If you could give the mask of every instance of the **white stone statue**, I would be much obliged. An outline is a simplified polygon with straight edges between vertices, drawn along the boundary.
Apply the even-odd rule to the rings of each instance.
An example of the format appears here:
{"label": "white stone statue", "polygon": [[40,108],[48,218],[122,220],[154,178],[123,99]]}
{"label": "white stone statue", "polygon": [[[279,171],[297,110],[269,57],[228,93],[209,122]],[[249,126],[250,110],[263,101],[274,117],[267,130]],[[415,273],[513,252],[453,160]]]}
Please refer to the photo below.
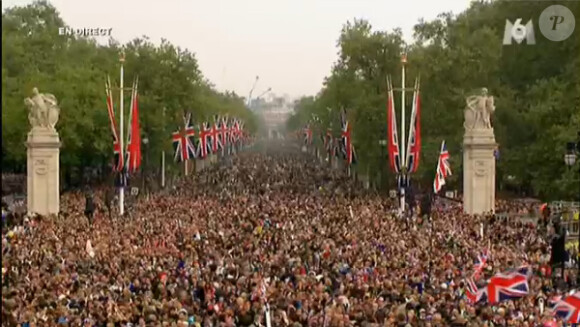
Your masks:
{"label": "white stone statue", "polygon": [[46,128],[54,130],[59,118],[60,109],[58,106],[57,100],[55,96],[51,94],[41,94],[36,87],[33,90],[33,96],[30,98],[26,98],[24,101],[28,108],[28,117],[30,124],[33,129],[39,127]]}
{"label": "white stone statue", "polygon": [[480,95],[473,95],[466,98],[467,109],[465,109],[464,116],[465,119],[464,126],[466,130],[481,129],[492,129],[491,116],[495,110],[494,101],[493,96],[489,96],[486,88],[483,88]]}

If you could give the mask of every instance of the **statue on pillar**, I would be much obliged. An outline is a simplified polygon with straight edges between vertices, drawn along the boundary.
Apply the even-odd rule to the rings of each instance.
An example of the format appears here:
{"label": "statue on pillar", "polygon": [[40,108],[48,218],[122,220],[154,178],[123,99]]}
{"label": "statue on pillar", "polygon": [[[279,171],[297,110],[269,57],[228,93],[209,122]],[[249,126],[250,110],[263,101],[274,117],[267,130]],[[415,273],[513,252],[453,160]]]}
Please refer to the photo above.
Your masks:
{"label": "statue on pillar", "polygon": [[492,129],[491,117],[495,109],[493,96],[489,96],[487,88],[483,88],[479,95],[473,95],[466,98],[467,107],[464,113],[464,126],[466,130],[481,129]]}
{"label": "statue on pillar", "polygon": [[60,109],[58,106],[57,100],[55,96],[51,94],[45,94],[39,93],[38,89],[34,86],[33,91],[33,96],[24,100],[25,103],[28,108],[28,117],[30,124],[33,129],[38,127],[45,128],[52,130],[55,130],[55,126],[59,118]]}

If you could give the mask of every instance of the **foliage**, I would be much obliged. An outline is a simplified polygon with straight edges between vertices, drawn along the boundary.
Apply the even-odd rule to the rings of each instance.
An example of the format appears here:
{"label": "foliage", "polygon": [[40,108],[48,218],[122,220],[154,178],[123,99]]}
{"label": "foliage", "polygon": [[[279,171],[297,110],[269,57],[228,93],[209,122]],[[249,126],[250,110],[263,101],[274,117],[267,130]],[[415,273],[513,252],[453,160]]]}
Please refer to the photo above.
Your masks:
{"label": "foliage", "polygon": [[[374,31],[368,22],[359,19],[345,24],[338,39],[339,57],[320,92],[313,98],[303,99],[297,102],[296,113],[288,122],[288,128],[294,129],[308,122],[312,113],[322,118],[321,130],[332,123],[337,127],[340,108],[346,108],[353,127],[353,138],[360,160],[357,168],[362,174],[369,170],[376,180],[388,170],[386,150],[377,143],[386,136],[386,76],[390,74],[395,88],[400,86],[400,54],[406,49],[408,53],[407,87],[411,86],[417,75],[421,77],[422,122],[423,143],[420,168],[414,178],[425,187],[431,187],[441,140],[447,140],[454,174],[451,178],[449,187],[460,187],[462,172],[463,111],[465,107],[465,97],[481,87],[486,87],[496,98],[496,114],[493,121],[501,156],[497,163],[498,186],[505,187],[509,180],[527,193],[548,199],[578,197],[578,172],[568,171],[563,162],[566,142],[575,140],[580,120],[580,38],[573,36],[563,42],[553,42],[542,37],[536,24],[536,45],[517,44],[502,46],[505,20],[514,21],[518,18],[537,20],[543,9],[552,4],[548,2],[476,1],[464,12],[456,16],[445,13],[432,21],[420,21],[415,27],[415,42],[407,47],[402,40],[400,31]],[[565,2],[566,6],[580,18],[580,2]],[[400,120],[400,95],[395,94],[397,114]],[[409,93],[407,102],[409,114],[411,99]]]}
{"label": "foliage", "polygon": [[[196,124],[204,119],[211,120],[216,113],[240,118],[246,122],[245,126],[252,132],[256,130],[256,118],[245,106],[242,98],[231,92],[218,93],[203,76],[193,53],[175,46],[164,40],[157,47],[146,37],[138,38],[123,46],[111,39],[106,46],[98,45],[94,40],[80,37],[58,35],[58,28],[66,25],[54,7],[41,0],[25,7],[8,8],[2,15],[2,165],[4,170],[25,170],[26,154],[24,144],[29,127],[23,99],[29,96],[32,88],[36,85],[40,91],[55,94],[62,112],[57,126],[63,145],[61,152],[61,169],[66,171],[76,167],[93,167],[110,163],[112,156],[112,145],[106,108],[104,84],[108,74],[114,87],[119,87],[119,54],[122,46],[126,52],[125,77],[125,87],[130,87],[134,78],[139,74],[139,89],[142,133],[150,140],[147,151],[153,153],[171,149],[170,133],[181,123],[184,110],[190,111]],[[131,92],[125,92],[125,122],[128,118]],[[114,92],[115,110],[119,116],[119,92]]]}

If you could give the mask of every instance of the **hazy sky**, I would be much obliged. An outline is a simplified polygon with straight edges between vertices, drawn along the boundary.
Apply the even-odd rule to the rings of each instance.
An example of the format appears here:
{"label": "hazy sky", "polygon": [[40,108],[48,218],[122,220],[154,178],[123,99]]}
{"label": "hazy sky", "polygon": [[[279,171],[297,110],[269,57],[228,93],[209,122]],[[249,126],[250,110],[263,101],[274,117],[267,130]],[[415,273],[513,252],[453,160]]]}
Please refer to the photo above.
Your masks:
{"label": "hazy sky", "polygon": [[[158,0],[48,0],[56,7],[67,24],[74,28],[95,27],[112,29],[112,37],[122,42],[144,35],[149,36],[157,44],[162,37],[195,53],[203,73],[220,90],[233,90],[243,96],[247,96],[256,76],[260,76],[254,96],[271,86],[275,94],[288,94],[293,97],[315,94],[321,88],[323,78],[329,74],[332,63],[337,59],[336,42],[343,24],[354,18],[365,18],[377,29],[389,31],[397,27],[402,28],[406,41],[412,41],[412,27],[420,18],[433,19],[440,13],[450,11],[458,14],[469,6],[469,0],[257,0]],[[4,0],[1,8],[27,4],[32,1],[18,0]]]}

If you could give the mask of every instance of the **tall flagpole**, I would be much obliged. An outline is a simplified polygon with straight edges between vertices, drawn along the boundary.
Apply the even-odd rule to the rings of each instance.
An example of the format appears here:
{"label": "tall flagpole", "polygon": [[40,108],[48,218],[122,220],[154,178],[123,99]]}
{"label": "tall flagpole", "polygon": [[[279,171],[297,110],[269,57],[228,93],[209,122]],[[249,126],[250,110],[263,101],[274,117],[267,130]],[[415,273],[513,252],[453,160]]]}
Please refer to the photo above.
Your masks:
{"label": "tall flagpole", "polygon": [[[161,175],[161,187],[164,188],[165,188],[165,150],[162,151],[161,160],[161,170],[162,168]],[[164,132],[165,130],[165,119],[166,109],[164,106],[163,111],[163,120]]]}
{"label": "tall flagpole", "polygon": [[402,106],[401,111],[402,111],[401,118],[401,123],[402,135],[400,148],[401,152],[401,162],[403,163],[401,169],[401,176],[400,197],[400,209],[403,214],[405,210],[405,187],[407,177],[406,156],[406,148],[405,141],[406,143],[405,132],[405,94],[405,67],[407,60],[406,53],[404,53],[401,60],[402,66],[402,84],[401,88],[402,92],[401,105]]}
{"label": "tall flagpole", "polygon": [[[124,73],[123,66],[125,59],[124,49],[122,50],[120,58],[120,64],[121,62],[120,71],[120,143],[121,155],[125,157],[124,144],[124,107],[123,100],[124,94],[123,90],[124,86],[123,79],[124,81]],[[124,193],[126,177],[125,173],[125,167],[123,167],[121,173],[121,185],[119,189],[119,204],[120,216],[124,216]],[[127,165],[127,163],[124,164]]]}

